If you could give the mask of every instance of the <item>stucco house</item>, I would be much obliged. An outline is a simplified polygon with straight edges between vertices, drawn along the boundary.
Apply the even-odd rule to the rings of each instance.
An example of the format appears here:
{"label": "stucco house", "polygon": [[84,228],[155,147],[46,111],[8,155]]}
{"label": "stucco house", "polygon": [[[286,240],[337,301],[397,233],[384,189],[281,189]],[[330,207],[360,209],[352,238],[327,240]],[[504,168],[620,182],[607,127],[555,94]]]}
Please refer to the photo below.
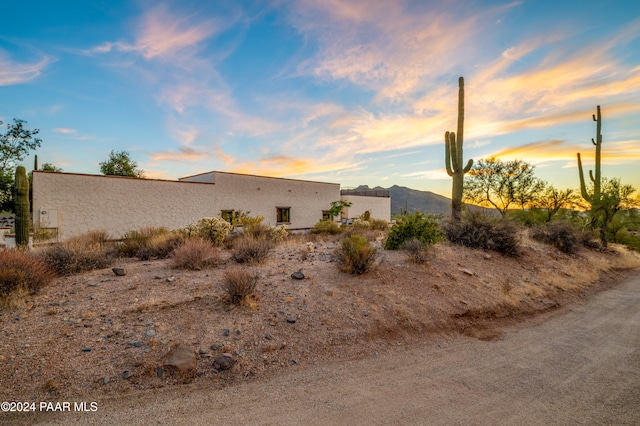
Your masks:
{"label": "stucco house", "polygon": [[331,202],[343,199],[352,202],[347,217],[355,217],[367,210],[371,211],[371,216],[378,219],[390,220],[390,197],[386,196],[349,195],[341,196],[340,184],[214,171],[173,180],[143,179],[113,176],[33,171],[33,221],[35,227],[57,230],[59,241],[94,230],[106,230],[112,238],[119,238],[128,231],[149,227],[163,227],[174,229],[188,225],[204,217],[224,216],[234,211],[250,211],[252,216],[264,216],[264,223],[270,225],[284,225],[290,230],[302,230],[311,228],[328,213]]}

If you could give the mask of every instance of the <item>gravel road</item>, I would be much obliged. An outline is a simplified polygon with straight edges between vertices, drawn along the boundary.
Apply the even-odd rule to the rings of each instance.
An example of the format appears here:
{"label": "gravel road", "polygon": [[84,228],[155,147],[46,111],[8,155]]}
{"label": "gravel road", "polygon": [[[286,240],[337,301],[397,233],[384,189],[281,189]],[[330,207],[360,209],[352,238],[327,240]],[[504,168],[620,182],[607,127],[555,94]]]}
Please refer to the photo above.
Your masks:
{"label": "gravel road", "polygon": [[593,295],[586,300],[545,318],[540,318],[507,330],[501,340],[487,342],[464,337],[412,347],[399,347],[390,352],[356,361],[331,363],[310,367],[292,367],[280,375],[219,390],[205,389],[189,386],[152,393],[145,393],[98,402],[98,411],[86,413],[42,413],[12,420],[48,424],[96,424],[283,425],[377,424],[382,425],[546,425],[551,424],[640,425],[640,275],[636,275],[612,289]]}

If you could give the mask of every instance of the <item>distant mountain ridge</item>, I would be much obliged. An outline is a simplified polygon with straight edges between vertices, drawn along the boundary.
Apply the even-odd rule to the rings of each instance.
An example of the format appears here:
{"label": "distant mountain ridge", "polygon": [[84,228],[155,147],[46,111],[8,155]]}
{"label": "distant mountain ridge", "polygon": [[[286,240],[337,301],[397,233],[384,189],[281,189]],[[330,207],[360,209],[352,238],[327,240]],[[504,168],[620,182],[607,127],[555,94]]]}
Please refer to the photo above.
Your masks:
{"label": "distant mountain ridge", "polygon": [[377,190],[388,190],[391,198],[391,214],[399,214],[406,210],[409,214],[418,211],[426,213],[433,213],[446,214],[450,213],[451,205],[451,199],[441,195],[436,194],[430,191],[423,191],[395,185],[389,188],[384,188],[379,186],[371,188],[367,185],[360,185],[355,189],[368,190],[366,189]]}

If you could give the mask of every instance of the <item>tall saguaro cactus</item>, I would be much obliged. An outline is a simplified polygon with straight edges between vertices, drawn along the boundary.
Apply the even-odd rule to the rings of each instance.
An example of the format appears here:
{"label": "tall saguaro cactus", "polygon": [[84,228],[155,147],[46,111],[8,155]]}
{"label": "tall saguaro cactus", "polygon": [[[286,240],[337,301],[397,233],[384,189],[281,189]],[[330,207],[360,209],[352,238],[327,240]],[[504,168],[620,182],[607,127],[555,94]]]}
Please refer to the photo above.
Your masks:
{"label": "tall saguaro cactus", "polygon": [[577,153],[579,172],[581,194],[584,199],[592,205],[600,199],[601,189],[601,148],[602,142],[601,125],[602,123],[600,106],[598,105],[596,114],[592,116],[594,121],[597,123],[596,134],[596,140],[592,139],[592,143],[596,146],[595,163],[595,178],[593,171],[589,169],[589,176],[594,185],[594,193],[589,195],[585,182],[582,165],[580,153]]}
{"label": "tall saguaro cactus", "polygon": [[457,131],[457,139],[456,133],[447,131],[444,136],[445,140],[445,159],[447,174],[453,178],[452,191],[452,218],[457,221],[460,219],[462,208],[462,202],[464,174],[470,170],[473,164],[473,160],[471,158],[463,168],[463,149],[464,115],[464,79],[460,76],[459,81],[458,108]]}
{"label": "tall saguaro cactus", "polygon": [[29,242],[30,218],[29,187],[29,182],[26,173],[26,169],[22,166],[17,166],[15,174],[15,185],[16,189],[15,200],[15,207],[16,211],[15,222],[15,231],[16,245],[19,247],[27,247]]}

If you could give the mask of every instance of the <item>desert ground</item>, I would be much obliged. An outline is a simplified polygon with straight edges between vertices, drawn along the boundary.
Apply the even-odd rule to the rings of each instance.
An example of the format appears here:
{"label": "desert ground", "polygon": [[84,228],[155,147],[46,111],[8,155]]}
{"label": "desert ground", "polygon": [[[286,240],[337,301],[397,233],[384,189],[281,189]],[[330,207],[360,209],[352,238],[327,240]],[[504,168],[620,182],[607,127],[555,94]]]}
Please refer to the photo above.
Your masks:
{"label": "desert ground", "polygon": [[[265,263],[248,266],[234,264],[229,258],[219,267],[197,271],[172,269],[170,259],[143,261],[121,258],[113,266],[125,268],[125,276],[116,276],[110,268],[59,278],[19,306],[0,315],[2,338],[0,345],[0,387],[3,401],[34,402],[97,401],[99,405],[159,394],[187,395],[195,389],[205,389],[214,393],[275,379],[293,371],[316,371],[329,365],[349,366],[368,359],[384,359],[393,364],[398,353],[408,353],[403,362],[411,362],[413,348],[454,346],[470,340],[499,345],[504,333],[516,325],[553,318],[623,281],[640,267],[640,257],[617,246],[603,252],[585,249],[574,255],[561,254],[556,248],[525,240],[522,256],[517,258],[440,243],[433,248],[428,263],[421,265],[410,262],[402,251],[383,251],[381,236],[374,242],[381,251],[373,271],[363,275],[352,275],[339,271],[332,253],[338,245],[339,237],[314,237],[312,249],[308,237],[294,237],[277,246]],[[243,268],[258,276],[257,297],[241,306],[227,304],[220,284],[225,270]],[[48,421],[44,415],[1,413],[0,421]],[[186,352],[186,360],[175,362],[175,352]],[[223,353],[232,360],[231,366],[220,364]],[[306,276],[299,281],[290,275],[299,270]]]}

